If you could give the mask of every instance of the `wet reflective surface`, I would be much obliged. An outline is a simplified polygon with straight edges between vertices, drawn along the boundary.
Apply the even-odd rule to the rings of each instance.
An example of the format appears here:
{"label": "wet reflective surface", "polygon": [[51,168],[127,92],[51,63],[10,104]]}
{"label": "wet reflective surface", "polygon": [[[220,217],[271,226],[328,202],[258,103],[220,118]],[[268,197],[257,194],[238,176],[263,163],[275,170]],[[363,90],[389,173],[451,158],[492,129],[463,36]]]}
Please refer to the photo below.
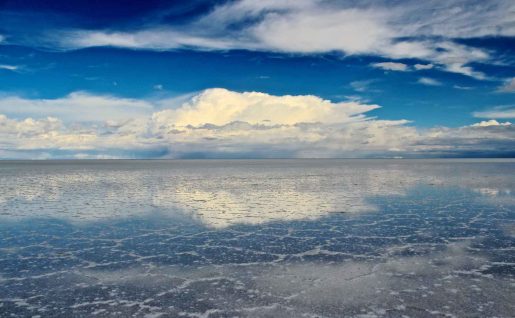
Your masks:
{"label": "wet reflective surface", "polygon": [[511,317],[515,311],[515,161],[505,160],[237,160],[233,161],[158,161],[0,162],[0,317],[7,317],[245,317],[402,317],[486,316]]}

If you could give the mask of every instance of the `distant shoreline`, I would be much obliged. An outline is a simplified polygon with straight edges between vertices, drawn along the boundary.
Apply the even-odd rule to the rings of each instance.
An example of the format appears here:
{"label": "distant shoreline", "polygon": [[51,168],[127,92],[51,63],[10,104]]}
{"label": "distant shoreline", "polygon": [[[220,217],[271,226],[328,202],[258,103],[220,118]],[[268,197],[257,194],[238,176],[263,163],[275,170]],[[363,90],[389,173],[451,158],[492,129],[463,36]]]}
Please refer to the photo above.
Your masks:
{"label": "distant shoreline", "polygon": [[461,162],[465,161],[470,162],[515,162],[515,158],[510,157],[506,158],[501,157],[459,158],[447,158],[442,158],[211,158],[193,159],[171,158],[161,159],[163,158],[150,158],[140,159],[136,158],[104,159],[89,158],[85,159],[71,159],[66,158],[54,159],[0,159],[0,163],[20,163],[25,162],[29,163],[44,162],[99,162],[136,162],[141,161],[164,162],[222,162],[233,161],[237,162],[252,161],[337,161],[402,161],[406,162],[411,161],[415,161],[419,162],[424,161],[448,161]]}

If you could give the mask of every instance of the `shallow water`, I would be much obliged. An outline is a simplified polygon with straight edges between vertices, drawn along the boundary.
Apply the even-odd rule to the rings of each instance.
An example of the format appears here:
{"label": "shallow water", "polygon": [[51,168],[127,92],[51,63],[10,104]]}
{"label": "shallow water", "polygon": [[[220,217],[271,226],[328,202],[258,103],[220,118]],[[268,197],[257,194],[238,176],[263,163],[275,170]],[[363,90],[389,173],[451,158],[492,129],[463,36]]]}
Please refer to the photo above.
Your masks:
{"label": "shallow water", "polygon": [[513,316],[515,293],[515,160],[292,160],[116,161],[0,161],[0,317],[128,317],[340,317],[344,316],[371,317]]}

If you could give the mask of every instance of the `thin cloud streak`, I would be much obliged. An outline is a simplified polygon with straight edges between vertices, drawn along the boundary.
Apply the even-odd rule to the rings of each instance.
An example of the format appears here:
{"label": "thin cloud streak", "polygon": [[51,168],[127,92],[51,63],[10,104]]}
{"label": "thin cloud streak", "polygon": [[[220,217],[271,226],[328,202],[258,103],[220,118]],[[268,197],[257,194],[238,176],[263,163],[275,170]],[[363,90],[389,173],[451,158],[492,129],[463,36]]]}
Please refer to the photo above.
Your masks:
{"label": "thin cloud streak", "polygon": [[439,86],[444,85],[439,81],[431,78],[425,77],[421,77],[418,81],[419,84],[430,86]]}
{"label": "thin cloud streak", "polygon": [[487,110],[474,112],[473,116],[477,118],[491,118],[502,119],[515,118],[515,106],[511,105],[507,106],[498,106]]}
{"label": "thin cloud streak", "polygon": [[19,70],[20,67],[16,65],[0,64],[0,70],[16,71]]}

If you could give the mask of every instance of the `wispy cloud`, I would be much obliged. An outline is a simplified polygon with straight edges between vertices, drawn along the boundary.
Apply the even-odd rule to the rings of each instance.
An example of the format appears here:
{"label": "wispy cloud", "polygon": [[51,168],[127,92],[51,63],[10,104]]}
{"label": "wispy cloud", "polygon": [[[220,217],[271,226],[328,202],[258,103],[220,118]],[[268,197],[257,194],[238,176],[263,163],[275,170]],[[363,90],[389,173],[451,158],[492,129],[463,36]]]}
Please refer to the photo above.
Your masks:
{"label": "wispy cloud", "polygon": [[473,116],[477,118],[494,118],[498,119],[515,118],[515,105],[507,105],[505,106],[501,106],[493,107],[493,108],[481,111],[477,111],[473,113]]}
{"label": "wispy cloud", "polygon": [[415,64],[414,67],[416,70],[426,70],[431,69],[435,66],[434,65],[429,63],[430,64]]}
{"label": "wispy cloud", "polygon": [[[354,81],[350,83],[350,85],[355,91],[360,92],[367,92],[371,91],[371,88],[370,89],[371,84],[372,84],[378,80],[372,79],[369,80],[355,81]],[[372,91],[379,91],[377,90],[376,90],[372,89]]]}
{"label": "wispy cloud", "polygon": [[461,90],[470,90],[474,89],[473,87],[465,86],[458,85],[454,85],[453,88]]}
{"label": "wispy cloud", "polygon": [[443,85],[440,81],[430,78],[426,77],[422,77],[417,81],[420,85],[421,84],[429,86],[439,86]]}
{"label": "wispy cloud", "polygon": [[432,67],[480,79],[487,78],[484,74],[472,68],[471,63],[492,63],[492,54],[488,51],[457,43],[456,39],[496,36],[515,36],[514,18],[509,14],[515,7],[512,0],[496,0],[488,2],[458,1],[439,2],[433,1],[410,1],[395,3],[381,1],[361,3],[336,2],[313,0],[289,1],[283,2],[242,0],[229,2],[214,8],[211,12],[179,27],[174,27],[148,23],[146,27],[129,30],[67,30],[52,33],[45,41],[54,47],[58,46],[64,49],[71,49],[98,46],[113,46],[137,49],[170,50],[181,48],[212,50],[241,49],[309,54],[336,51],[349,55],[372,55],[395,59],[412,58],[427,61],[427,64],[415,64],[414,69],[419,70],[428,69]]}
{"label": "wispy cloud", "polygon": [[515,92],[515,78],[511,78],[511,79],[505,81],[505,83],[499,87],[498,87],[497,91],[500,92],[507,93],[511,93]]}
{"label": "wispy cloud", "polygon": [[28,99],[17,96],[8,96],[0,97],[0,114],[6,114],[18,118],[37,118],[56,117],[62,120],[69,121],[103,121],[114,120],[121,121],[140,116],[150,114],[154,106],[149,101],[115,97],[107,95],[95,95],[85,92],[75,92],[61,98],[51,99]]}
{"label": "wispy cloud", "polygon": [[408,71],[409,69],[408,65],[404,64],[405,63],[393,62],[381,62],[379,63],[375,63],[371,64],[372,67],[379,68],[384,70],[395,71]]}
{"label": "wispy cloud", "polygon": [[20,66],[16,65],[2,64],[0,64],[0,71],[1,69],[11,71],[16,71],[20,69]]}

